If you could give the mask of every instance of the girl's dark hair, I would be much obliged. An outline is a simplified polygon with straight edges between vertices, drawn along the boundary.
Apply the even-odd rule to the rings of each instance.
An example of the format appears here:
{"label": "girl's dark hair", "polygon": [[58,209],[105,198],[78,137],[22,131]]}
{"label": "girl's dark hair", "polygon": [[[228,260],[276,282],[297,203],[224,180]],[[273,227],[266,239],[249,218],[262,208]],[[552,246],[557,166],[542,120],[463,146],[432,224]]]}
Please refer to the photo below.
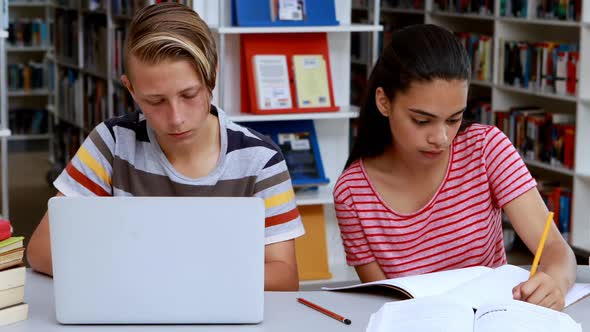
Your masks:
{"label": "girl's dark hair", "polygon": [[[382,87],[389,99],[393,100],[398,93],[407,91],[411,84],[415,82],[428,82],[435,79],[452,80],[468,80],[471,76],[471,66],[469,57],[464,47],[450,31],[435,25],[428,24],[410,26],[392,33],[392,42],[384,49],[370,75],[365,97],[358,119],[358,133],[345,167],[362,158],[381,155],[392,142],[392,137],[388,121],[378,110],[375,100],[377,88]],[[471,124],[463,121],[460,130],[464,130]]]}

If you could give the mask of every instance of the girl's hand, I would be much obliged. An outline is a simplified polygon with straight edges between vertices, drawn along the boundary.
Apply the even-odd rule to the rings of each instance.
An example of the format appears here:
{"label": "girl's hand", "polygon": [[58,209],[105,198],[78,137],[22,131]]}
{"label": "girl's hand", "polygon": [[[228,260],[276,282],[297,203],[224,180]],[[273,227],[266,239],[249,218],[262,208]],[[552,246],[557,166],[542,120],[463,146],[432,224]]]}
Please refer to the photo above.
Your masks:
{"label": "girl's hand", "polygon": [[565,303],[565,296],[555,280],[549,275],[538,270],[533,277],[526,281],[521,283],[513,288],[513,298],[516,300],[521,300],[529,303],[538,305],[560,311],[563,310]]}

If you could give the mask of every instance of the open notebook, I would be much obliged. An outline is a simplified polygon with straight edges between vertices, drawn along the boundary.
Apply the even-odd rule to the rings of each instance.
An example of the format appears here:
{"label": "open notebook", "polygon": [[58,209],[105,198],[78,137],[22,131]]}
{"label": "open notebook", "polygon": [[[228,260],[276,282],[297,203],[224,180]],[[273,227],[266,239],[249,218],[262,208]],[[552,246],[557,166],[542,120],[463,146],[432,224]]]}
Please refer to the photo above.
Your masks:
{"label": "open notebook", "polygon": [[[404,277],[335,288],[322,288],[326,290],[339,290],[372,287],[384,287],[392,289],[410,298],[419,298],[438,295],[444,295],[445,297],[470,306],[476,309],[487,303],[500,303],[513,299],[512,290],[515,286],[529,278],[529,271],[513,265],[504,265],[494,269],[481,266],[457,269],[413,276]],[[577,283],[567,294],[565,300],[566,307],[590,294],[590,284]]]}
{"label": "open notebook", "polygon": [[390,332],[394,331],[415,332],[422,331],[441,332],[445,331],[462,332],[496,332],[500,331],[521,332],[533,331],[538,332],[582,332],[582,327],[566,314],[557,311],[534,305],[521,301],[511,300],[483,305],[475,312],[470,306],[463,303],[459,303],[442,296],[436,296],[416,299],[386,303],[381,309],[370,317],[366,332]]}

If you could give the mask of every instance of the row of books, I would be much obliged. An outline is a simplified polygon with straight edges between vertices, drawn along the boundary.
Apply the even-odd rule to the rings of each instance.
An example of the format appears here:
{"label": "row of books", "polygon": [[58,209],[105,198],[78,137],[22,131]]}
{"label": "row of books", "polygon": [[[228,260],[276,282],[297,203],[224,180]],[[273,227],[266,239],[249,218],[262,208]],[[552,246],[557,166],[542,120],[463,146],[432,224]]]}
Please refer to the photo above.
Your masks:
{"label": "row of books", "polygon": [[563,186],[559,181],[542,179],[536,178],[537,182],[537,186],[542,198],[549,210],[554,212],[554,220],[556,225],[563,237],[567,240],[569,239],[571,231],[572,207],[572,192],[571,187]]}
{"label": "row of books", "polygon": [[63,60],[74,64],[78,64],[78,14],[76,11],[68,10],[63,10],[59,8],[56,8],[55,13],[55,40],[54,42],[56,55]]}
{"label": "row of books", "polygon": [[[291,92],[289,72],[289,68],[286,55],[255,55],[252,59],[253,64],[257,105],[260,110],[281,109],[289,109],[294,108]],[[300,55],[294,55],[289,59],[294,77],[296,98],[296,108],[309,108],[328,107],[332,104],[331,99],[327,66],[326,61],[322,55],[314,54],[304,54]]]}
{"label": "row of books", "polygon": [[60,122],[53,126],[53,139],[51,140],[54,156],[54,167],[58,170],[56,177],[72,158],[78,150],[81,144],[80,137],[82,133],[81,129],[64,122]]}
{"label": "row of books", "polygon": [[59,86],[58,91],[58,103],[56,111],[59,118],[67,121],[78,126],[82,126],[83,120],[82,114],[83,106],[83,102],[82,98],[83,94],[83,80],[79,78],[79,73],[73,69],[61,68],[58,72],[58,82]]}
{"label": "row of books", "polygon": [[26,18],[20,18],[15,20],[13,19],[9,20],[8,30],[9,36],[7,42],[13,46],[43,46],[48,45],[52,42],[50,40],[49,24],[41,19],[39,18],[32,19]]}
{"label": "row of books", "polygon": [[83,39],[84,53],[83,57],[84,63],[84,68],[106,76],[107,68],[107,47],[104,46],[108,44],[108,36],[106,24],[106,16],[100,15],[92,15],[94,16],[89,16],[84,19],[84,30]]}
{"label": "row of books", "polygon": [[12,228],[8,220],[0,220],[0,326],[11,324],[27,319],[28,315],[28,304],[26,304],[24,298],[25,292],[26,270],[23,260],[25,250],[23,242],[24,238],[12,236]]}
{"label": "row of books", "polygon": [[115,86],[113,94],[113,100],[114,116],[120,116],[128,113],[133,112],[137,109],[136,105],[132,97],[126,88],[122,87]]}
{"label": "row of books", "polygon": [[33,89],[40,89],[46,86],[45,69],[44,64],[31,61],[27,63],[12,63],[7,65],[7,86],[9,90],[20,90],[29,91]]}
{"label": "row of books", "polygon": [[8,113],[9,127],[13,135],[28,135],[43,134],[48,132],[48,126],[47,111],[43,109],[31,108],[11,108]]}
{"label": "row of books", "polygon": [[455,33],[460,41],[465,47],[468,53],[472,63],[472,79],[481,81],[492,82],[492,65],[493,61],[492,59],[493,51],[492,42],[493,38],[490,36],[482,35],[471,33],[461,32],[463,33]]}
{"label": "row of books", "polygon": [[551,42],[531,43],[524,41],[501,41],[500,54],[500,76],[499,81],[512,86],[522,87],[528,89],[565,95],[566,94],[575,95],[577,91],[579,72],[578,60],[580,56],[577,44],[560,44]]}
{"label": "row of books", "polygon": [[468,13],[482,15],[493,15],[494,9],[494,0],[434,0],[434,10],[453,12],[454,13]]}
{"label": "row of books", "polygon": [[508,110],[495,111],[495,125],[506,133],[521,155],[525,158],[529,160],[544,162],[553,166],[562,167],[573,169],[574,165],[575,137],[575,118],[573,114],[552,113],[546,112],[543,108],[535,106],[525,106],[523,107],[514,107]]}
{"label": "row of books", "polygon": [[491,101],[488,95],[484,97],[474,97],[469,99],[466,110],[464,113],[464,119],[478,123],[483,124],[491,125],[493,116]]}
{"label": "row of books", "polygon": [[[579,21],[581,17],[582,0],[500,0],[500,15],[503,16],[523,17],[533,16],[542,19],[553,19],[573,21]],[[533,9],[535,13],[529,13],[529,8]],[[531,5],[528,1],[532,1]]]}

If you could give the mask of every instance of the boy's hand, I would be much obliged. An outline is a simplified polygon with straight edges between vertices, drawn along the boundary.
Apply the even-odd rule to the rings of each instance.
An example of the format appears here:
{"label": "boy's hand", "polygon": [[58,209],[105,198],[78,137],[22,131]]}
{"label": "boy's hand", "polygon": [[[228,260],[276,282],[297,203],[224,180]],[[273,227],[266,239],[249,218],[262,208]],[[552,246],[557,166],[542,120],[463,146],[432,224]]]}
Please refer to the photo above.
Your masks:
{"label": "boy's hand", "polygon": [[526,281],[521,283],[513,288],[513,299],[520,300],[545,307],[560,311],[565,307],[565,297],[557,282],[552,277],[545,273],[538,270],[533,277]]}

